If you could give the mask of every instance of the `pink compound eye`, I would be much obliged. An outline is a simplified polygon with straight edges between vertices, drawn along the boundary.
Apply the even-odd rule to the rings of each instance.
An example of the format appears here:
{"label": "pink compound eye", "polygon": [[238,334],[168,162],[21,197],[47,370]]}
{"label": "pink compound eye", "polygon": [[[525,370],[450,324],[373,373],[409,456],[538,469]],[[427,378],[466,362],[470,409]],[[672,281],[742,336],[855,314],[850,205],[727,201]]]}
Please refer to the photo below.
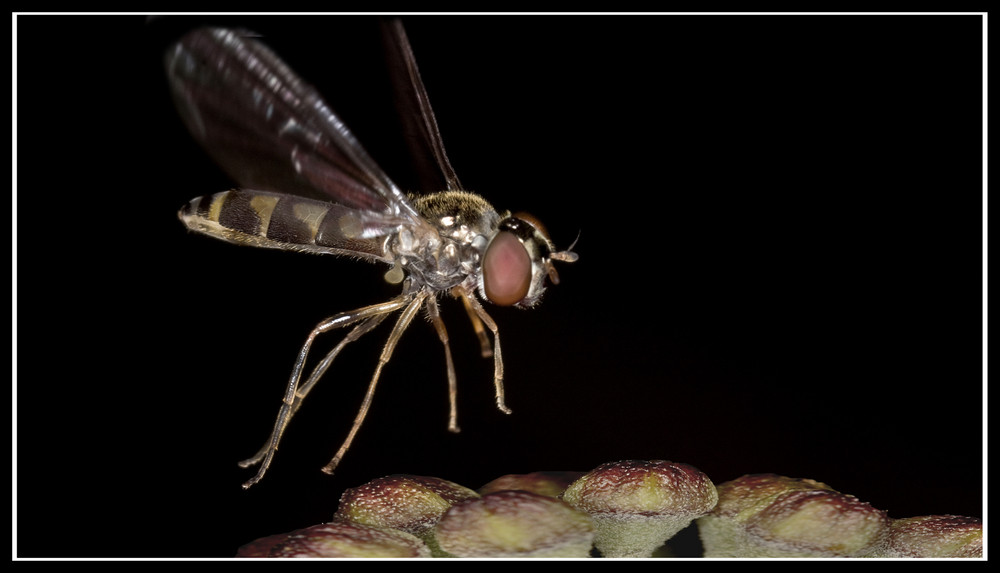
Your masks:
{"label": "pink compound eye", "polygon": [[502,306],[512,305],[524,299],[529,290],[532,274],[532,265],[527,250],[513,233],[501,230],[494,238],[486,250],[482,268],[485,293],[488,299],[495,304]]}

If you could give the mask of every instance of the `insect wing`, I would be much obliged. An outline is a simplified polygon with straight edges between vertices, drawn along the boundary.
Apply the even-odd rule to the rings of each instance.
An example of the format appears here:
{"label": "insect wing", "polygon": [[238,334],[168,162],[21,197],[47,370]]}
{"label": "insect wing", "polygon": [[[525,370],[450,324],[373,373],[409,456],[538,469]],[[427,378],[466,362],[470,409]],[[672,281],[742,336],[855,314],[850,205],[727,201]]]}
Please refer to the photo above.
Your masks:
{"label": "insect wing", "polygon": [[173,46],[166,56],[167,73],[175,101],[187,128],[228,174],[244,188],[321,199],[342,205],[342,214],[351,213],[354,239],[384,236],[406,225],[416,226],[425,224],[407,198],[368,155],[336,114],[327,106],[316,90],[304,82],[268,48],[245,32],[208,28],[192,31]]}
{"label": "insect wing", "polygon": [[415,167],[424,189],[429,191],[462,190],[461,184],[447,157],[439,130],[408,39],[402,24],[399,18],[381,22],[383,40],[397,107],[410,145],[411,157],[417,162]]}

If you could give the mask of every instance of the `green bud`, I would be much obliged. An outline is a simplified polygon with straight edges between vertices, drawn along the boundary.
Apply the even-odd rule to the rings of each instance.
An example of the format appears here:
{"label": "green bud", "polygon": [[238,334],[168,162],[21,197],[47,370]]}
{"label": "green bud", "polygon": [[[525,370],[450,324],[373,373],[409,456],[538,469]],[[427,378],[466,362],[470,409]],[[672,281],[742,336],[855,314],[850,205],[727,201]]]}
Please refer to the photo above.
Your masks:
{"label": "green bud", "polygon": [[480,498],[456,503],[444,516],[436,527],[436,536],[441,548],[450,554],[460,557],[525,558],[588,557],[594,534],[594,524],[588,515],[555,498],[523,491],[506,490],[488,494]]}
{"label": "green bud", "polygon": [[480,495],[507,490],[521,490],[551,497],[557,497],[562,494],[569,485],[582,476],[584,472],[564,471],[542,471],[525,474],[510,474],[502,476],[484,485],[477,490]]}
{"label": "green bud", "polygon": [[948,515],[934,515],[891,520],[889,544],[880,557],[905,558],[981,558],[983,551],[983,533],[981,520],[976,518]]}
{"label": "green bud", "polygon": [[397,529],[414,535],[425,541],[437,557],[442,555],[433,534],[434,527],[446,511],[456,502],[480,497],[475,491],[455,483],[439,478],[399,474],[373,480],[356,488],[347,489],[341,497],[335,518],[377,527]]}
{"label": "green bud", "polygon": [[430,557],[431,553],[424,543],[415,536],[398,530],[384,529],[343,521],[335,521],[298,530],[289,533],[261,538],[240,548],[236,557],[352,558],[391,558]]}
{"label": "green bud", "polygon": [[606,557],[648,557],[668,539],[690,524],[693,519],[707,513],[715,506],[718,499],[715,487],[706,475],[690,465],[661,460],[645,461],[626,460],[601,465],[569,486],[562,497],[567,502],[592,516],[596,525],[595,547]]}
{"label": "green bud", "polygon": [[886,546],[889,530],[889,519],[885,513],[851,496],[835,491],[827,485],[813,480],[788,478],[771,474],[745,475],[718,486],[719,502],[710,515],[698,519],[698,526],[706,557],[874,557]]}

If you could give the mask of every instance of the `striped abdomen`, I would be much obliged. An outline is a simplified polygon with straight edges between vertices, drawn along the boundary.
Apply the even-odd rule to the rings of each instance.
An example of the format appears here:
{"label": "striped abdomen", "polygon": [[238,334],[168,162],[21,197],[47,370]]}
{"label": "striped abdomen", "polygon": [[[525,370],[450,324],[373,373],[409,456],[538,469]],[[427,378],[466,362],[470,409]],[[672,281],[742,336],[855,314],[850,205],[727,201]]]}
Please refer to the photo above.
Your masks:
{"label": "striped abdomen", "polygon": [[193,199],[179,211],[178,216],[189,229],[237,244],[298,251],[356,256],[374,260],[393,261],[384,254],[385,237],[359,238],[362,223],[357,218],[358,211],[336,204],[277,193],[243,190],[231,190]]}

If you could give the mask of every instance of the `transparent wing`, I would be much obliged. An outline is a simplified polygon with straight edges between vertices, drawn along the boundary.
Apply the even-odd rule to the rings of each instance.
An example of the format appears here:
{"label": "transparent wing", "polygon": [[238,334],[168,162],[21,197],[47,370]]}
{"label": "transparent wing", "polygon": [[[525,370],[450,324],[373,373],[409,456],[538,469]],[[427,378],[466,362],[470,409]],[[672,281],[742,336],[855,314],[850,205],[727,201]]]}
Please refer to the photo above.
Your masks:
{"label": "transparent wing", "polygon": [[248,33],[224,29],[204,28],[189,33],[169,50],[166,57],[167,72],[174,98],[184,121],[194,136],[235,181],[245,188],[325,199],[352,209],[367,237],[391,233],[403,225],[426,225],[408,199],[367,154],[340,119],[325,103],[316,90],[303,81],[269,49]]}
{"label": "transparent wing", "polygon": [[419,73],[415,59],[403,26],[398,18],[381,22],[383,40],[397,105],[410,147],[411,155],[416,162],[417,173],[425,190],[462,190],[461,184],[447,157],[430,102]]}

